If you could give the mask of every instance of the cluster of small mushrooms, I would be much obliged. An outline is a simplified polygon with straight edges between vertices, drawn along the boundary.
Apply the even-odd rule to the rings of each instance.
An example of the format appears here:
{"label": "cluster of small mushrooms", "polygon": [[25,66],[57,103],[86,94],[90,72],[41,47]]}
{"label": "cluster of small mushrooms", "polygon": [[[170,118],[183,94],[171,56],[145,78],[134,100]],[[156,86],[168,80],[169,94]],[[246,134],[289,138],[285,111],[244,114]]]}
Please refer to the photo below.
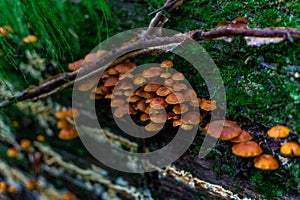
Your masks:
{"label": "cluster of small mushrooms", "polygon": [[65,110],[57,112],[55,115],[56,118],[60,120],[57,123],[57,128],[60,129],[61,129],[59,133],[58,137],[63,140],[69,140],[78,137],[78,133],[75,127],[74,128],[74,123],[73,118],[78,117],[79,115],[79,111],[75,109],[68,109],[70,110]]}
{"label": "cluster of small mushrooms", "polygon": [[[133,73],[137,67],[133,62],[126,61],[106,69],[100,78],[96,77],[85,80],[80,83],[77,89],[81,91],[91,91],[90,99],[100,99],[102,98],[111,99],[111,105],[115,117],[121,118],[125,115],[131,115],[139,122],[145,124],[145,130],[150,131],[158,131],[162,129],[165,122],[171,120],[174,127],[180,126],[183,130],[190,130],[203,119],[199,112],[196,112],[196,108],[200,108],[206,111],[210,111],[216,109],[216,101],[198,98],[196,92],[185,83],[185,78],[183,74],[179,72],[170,72],[170,68],[173,67],[173,62],[169,60],[165,60],[159,66],[155,66],[145,69],[139,73]],[[77,70],[84,62],[89,62],[108,53],[102,50],[95,53],[89,54],[84,60],[80,60],[68,65],[70,70]]]}
{"label": "cluster of small mushrooms", "polygon": [[[247,158],[248,157],[254,157],[254,166],[259,169],[266,170],[275,170],[279,168],[279,164],[277,160],[270,154],[262,154],[263,150],[257,142],[252,141],[252,137],[250,133],[246,131],[241,129],[239,125],[236,122],[227,120],[218,120],[208,124],[205,128],[207,132],[210,136],[235,143],[232,147],[232,152],[234,155]],[[285,142],[280,148],[281,154],[291,157],[300,156],[300,145],[295,142]],[[268,136],[277,140],[288,137],[290,129],[284,126],[275,126],[267,131]]]}

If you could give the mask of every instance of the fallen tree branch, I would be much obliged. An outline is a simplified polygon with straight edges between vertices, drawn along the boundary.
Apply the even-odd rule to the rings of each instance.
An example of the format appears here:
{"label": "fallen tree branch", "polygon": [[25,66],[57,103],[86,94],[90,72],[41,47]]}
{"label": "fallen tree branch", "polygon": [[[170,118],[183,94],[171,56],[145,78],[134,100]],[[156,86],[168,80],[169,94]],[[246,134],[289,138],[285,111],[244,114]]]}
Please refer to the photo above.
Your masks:
{"label": "fallen tree branch", "polygon": [[[29,99],[37,100],[59,92],[65,89],[73,86],[76,76],[82,72],[87,75],[83,77],[88,77],[97,72],[103,71],[108,67],[113,66],[128,59],[147,54],[149,55],[162,53],[171,50],[184,43],[193,41],[214,40],[225,40],[229,42],[233,41],[236,36],[243,36],[249,46],[259,46],[273,43],[277,43],[287,39],[292,42],[293,39],[300,38],[300,29],[286,28],[281,28],[252,29],[247,26],[247,19],[243,18],[239,18],[231,22],[221,22],[215,29],[207,30],[197,30],[166,37],[160,36],[147,38],[148,34],[141,33],[139,38],[132,40],[125,45],[116,49],[111,50],[108,54],[87,65],[79,70],[62,74],[52,77],[48,80],[43,82],[41,85],[31,88],[25,90],[11,98],[0,102],[0,107],[2,108],[14,102],[17,102]],[[159,20],[166,20],[162,18],[158,12],[154,20],[164,23]],[[159,24],[151,22],[148,30]],[[108,62],[117,56],[115,55],[124,55],[112,62]]]}

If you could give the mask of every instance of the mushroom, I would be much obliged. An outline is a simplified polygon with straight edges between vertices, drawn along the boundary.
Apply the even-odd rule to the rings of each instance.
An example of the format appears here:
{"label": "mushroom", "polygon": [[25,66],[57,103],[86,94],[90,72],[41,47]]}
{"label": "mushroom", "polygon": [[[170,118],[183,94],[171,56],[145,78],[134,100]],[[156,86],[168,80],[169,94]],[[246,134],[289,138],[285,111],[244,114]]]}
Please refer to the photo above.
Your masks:
{"label": "mushroom", "polygon": [[152,98],[150,101],[150,107],[154,109],[165,109],[163,108],[167,107],[168,104],[166,102],[164,98],[160,97],[154,97],[156,98]]}
{"label": "mushroom", "polygon": [[175,105],[172,111],[176,114],[181,114],[186,113],[189,109],[189,107],[185,104],[178,104],[176,105]]}
{"label": "mushroom", "polygon": [[157,114],[150,114],[150,118],[152,122],[157,123],[165,123],[167,119],[166,115],[163,113],[159,113]]}
{"label": "mushroom", "polygon": [[118,78],[116,77],[111,77],[109,78],[105,81],[104,86],[107,87],[115,86],[118,82]]}
{"label": "mushroom", "polygon": [[120,73],[113,67],[112,67],[108,69],[107,72],[109,75],[117,75]]}
{"label": "mushroom", "polygon": [[236,156],[247,157],[252,157],[260,155],[262,153],[262,149],[261,148],[256,142],[250,141],[245,141],[247,142],[243,142],[236,144],[233,145],[232,150],[233,154],[238,155]]}
{"label": "mushroom", "polygon": [[169,94],[166,99],[166,102],[169,104],[179,104],[184,102],[185,100],[185,96],[184,98],[183,94],[179,93],[171,93],[173,94]]}
{"label": "mushroom", "polygon": [[152,67],[143,71],[142,76],[145,78],[152,78],[156,77],[160,75],[162,71],[162,69],[158,67]]}
{"label": "mushroom", "polygon": [[68,69],[72,71],[78,70],[80,68],[84,61],[85,60],[81,59],[76,61],[72,63],[69,63],[68,65]]}
{"label": "mushroom", "polygon": [[78,116],[79,116],[79,111],[76,109],[71,109],[62,111],[56,113],[55,116],[57,119],[64,119],[68,117],[72,117],[74,118]]}
{"label": "mushroom", "polygon": [[171,87],[172,86],[175,84],[175,81],[171,79],[167,79],[164,81],[164,85]]}
{"label": "mushroom", "polygon": [[287,142],[283,144],[280,148],[280,152],[283,154],[291,157],[296,156],[300,156],[300,145],[298,143],[294,142]]}
{"label": "mushroom", "polygon": [[170,60],[164,60],[161,64],[160,66],[163,68],[166,68],[166,72],[168,72],[168,68],[173,67],[174,66],[172,61]]}
{"label": "mushroom", "polygon": [[73,139],[77,137],[78,137],[78,133],[76,129],[72,128],[66,128],[62,129],[59,133],[58,137],[63,140],[68,140]]}
{"label": "mushroom", "polygon": [[199,123],[202,119],[202,118],[199,112],[189,112],[183,116],[183,123],[186,124],[190,124],[194,125]]}
{"label": "mushroom", "polygon": [[267,133],[269,137],[277,139],[276,140],[278,145],[280,141],[280,138],[285,138],[289,135],[290,131],[290,129],[284,126],[278,125],[280,126],[275,126],[270,129],[269,129]]}
{"label": "mushroom", "polygon": [[64,194],[63,195],[61,199],[62,200],[74,200],[75,198],[74,194],[70,192],[68,192]]}
{"label": "mushroom", "polygon": [[216,101],[214,100],[202,100],[200,104],[200,108],[206,111],[211,111],[216,109],[217,108],[216,103]]}
{"label": "mushroom", "polygon": [[113,98],[111,101],[111,105],[110,103],[111,107],[119,107],[125,104],[126,101],[124,99],[120,98]]}
{"label": "mushroom", "polygon": [[149,124],[145,126],[145,130],[152,132],[156,131],[160,131],[163,127],[163,125],[159,123],[155,123],[151,122]]}
{"label": "mushroom", "polygon": [[1,181],[0,184],[0,194],[6,192],[7,187],[7,183],[3,181]]}
{"label": "mushroom", "polygon": [[139,75],[135,77],[134,82],[133,80],[134,85],[141,85],[145,83],[146,83],[147,80],[143,77],[143,76]]}
{"label": "mushroom", "polygon": [[174,128],[175,127],[176,127],[181,125],[182,123],[182,119],[175,119],[175,121],[174,119],[172,123]]}
{"label": "mushroom", "polygon": [[25,184],[24,184],[27,189],[31,190],[35,188],[36,186],[36,182],[33,180],[30,179],[26,181]]}
{"label": "mushroom", "polygon": [[159,83],[151,82],[147,84],[146,84],[144,88],[144,91],[147,92],[156,92],[161,86]]}
{"label": "mushroom", "polygon": [[180,81],[185,79],[184,75],[182,74],[184,73],[178,72],[176,73],[174,73],[172,77],[173,80],[176,81]]}
{"label": "mushroom", "polygon": [[272,155],[268,154],[263,154],[259,156],[254,159],[254,167],[259,169],[266,170],[274,170],[278,169],[279,165],[277,160],[275,158],[274,159]]}
{"label": "mushroom", "polygon": [[183,124],[183,122],[180,126],[180,128],[187,131],[192,129],[193,127],[194,126],[187,124]]}
{"label": "mushroom", "polygon": [[148,114],[144,113],[142,113],[140,117],[140,120],[144,122],[145,121],[150,120],[150,116]]}
{"label": "mushroom", "polygon": [[243,130],[240,135],[230,140],[231,142],[236,143],[244,142],[249,141],[253,138],[252,137],[249,132],[248,132],[244,130]]}
{"label": "mushroom", "polygon": [[20,142],[20,146],[24,149],[28,149],[31,145],[31,141],[27,139],[22,139]]}
{"label": "mushroom", "polygon": [[13,147],[11,147],[7,149],[7,156],[10,157],[17,157],[19,154],[20,153],[19,150]]}
{"label": "mushroom", "polygon": [[174,85],[173,86],[173,90],[177,92],[182,90],[186,90],[187,88],[186,84],[182,83],[178,83]]}
{"label": "mushroom", "polygon": [[163,87],[158,88],[156,92],[157,95],[160,96],[166,96],[172,93],[173,92],[170,88],[162,86]]}
{"label": "mushroom", "polygon": [[56,126],[57,126],[58,129],[61,129],[69,127],[71,125],[64,119],[59,121],[58,121]]}
{"label": "mushroom", "polygon": [[95,61],[101,57],[102,57],[109,53],[109,51],[103,50],[98,50],[98,51],[87,54],[84,59],[85,62],[90,62],[88,63],[93,62]]}
{"label": "mushroom", "polygon": [[16,193],[18,190],[16,186],[14,185],[10,185],[7,190],[9,193]]}
{"label": "mushroom", "polygon": [[[230,140],[238,136],[242,133],[242,130],[236,122],[227,120],[217,120],[215,121],[210,123],[206,125],[205,129],[209,135],[215,138],[219,138],[222,140]],[[221,129],[221,133],[219,132]]]}

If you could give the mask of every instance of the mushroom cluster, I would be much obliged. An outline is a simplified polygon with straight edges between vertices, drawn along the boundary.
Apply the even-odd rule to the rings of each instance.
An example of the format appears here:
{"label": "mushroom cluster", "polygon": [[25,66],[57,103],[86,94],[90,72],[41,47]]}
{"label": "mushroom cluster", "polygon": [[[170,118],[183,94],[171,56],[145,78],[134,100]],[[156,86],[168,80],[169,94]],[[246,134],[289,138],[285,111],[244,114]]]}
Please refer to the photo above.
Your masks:
{"label": "mushroom cluster", "polygon": [[[198,107],[206,111],[211,111],[216,109],[216,101],[197,98],[196,92],[185,83],[185,78],[183,74],[179,72],[174,73],[170,72],[170,68],[175,64],[170,60],[165,60],[159,66],[155,66],[145,69],[139,73],[132,73],[136,68],[135,64],[129,61],[124,62],[109,68],[102,74],[99,80],[95,77],[83,81],[78,88],[81,91],[91,91],[90,99],[100,99],[102,98],[111,99],[111,105],[115,117],[121,118],[125,115],[135,116],[137,122],[145,125],[145,130],[150,131],[157,131],[162,129],[165,122],[171,120],[174,128],[178,126],[185,130],[190,130],[203,119],[199,112],[196,112]],[[83,59],[69,64],[69,70],[77,70],[82,65]],[[97,56],[95,54],[89,55],[88,59],[91,60],[98,58],[108,53],[104,51],[99,51]],[[87,56],[84,60],[86,62]]]}
{"label": "mushroom cluster", "polygon": [[271,155],[266,154],[260,155],[263,151],[259,144],[254,141],[251,141],[252,137],[250,133],[246,131],[241,129],[239,125],[236,122],[227,120],[217,120],[206,125],[205,129],[209,135],[215,138],[219,138],[222,140],[228,140],[234,143],[232,147],[232,152],[234,155],[246,158],[251,157],[256,157],[254,160],[254,167],[264,170],[273,170],[277,169],[279,165],[276,159]]}
{"label": "mushroom cluster", "polygon": [[57,123],[57,128],[60,129],[61,129],[59,133],[58,137],[63,140],[69,140],[78,137],[78,133],[74,126],[74,123],[73,118],[78,117],[79,115],[79,111],[75,109],[68,109],[70,110],[65,110],[57,112],[55,115],[56,118],[60,120]]}
{"label": "mushroom cluster", "polygon": [[111,105],[115,117],[120,118],[126,115],[134,115],[138,122],[146,124],[145,130],[150,131],[157,131],[162,129],[164,123],[168,120],[172,122],[173,127],[180,126],[181,129],[190,130],[202,120],[202,116],[197,112],[196,107],[200,107],[206,111],[210,111],[216,109],[216,102],[197,98],[197,95],[195,91],[187,86],[184,75],[180,72],[172,73],[169,72],[169,68],[174,66],[171,60],[164,60],[159,67],[151,67],[144,70],[140,73],[134,74],[130,72],[127,73],[125,78],[120,78],[118,84],[114,89],[111,98]]}
{"label": "mushroom cluster", "polygon": [[[232,147],[232,152],[234,155],[247,158],[248,157],[255,157],[254,162],[254,167],[259,169],[266,170],[275,170],[279,168],[279,164],[277,160],[270,154],[264,154],[262,149],[257,142],[251,140],[253,139],[250,133],[246,131],[241,129],[239,125],[236,122],[227,120],[217,120],[206,125],[205,129],[210,136],[215,138],[219,138],[222,140],[228,140],[234,143]],[[285,142],[280,148],[281,154],[286,155],[290,157],[296,156],[300,156],[300,145],[295,142]],[[277,140],[288,137],[290,131],[287,127],[283,126],[275,126],[268,130],[268,136]]]}

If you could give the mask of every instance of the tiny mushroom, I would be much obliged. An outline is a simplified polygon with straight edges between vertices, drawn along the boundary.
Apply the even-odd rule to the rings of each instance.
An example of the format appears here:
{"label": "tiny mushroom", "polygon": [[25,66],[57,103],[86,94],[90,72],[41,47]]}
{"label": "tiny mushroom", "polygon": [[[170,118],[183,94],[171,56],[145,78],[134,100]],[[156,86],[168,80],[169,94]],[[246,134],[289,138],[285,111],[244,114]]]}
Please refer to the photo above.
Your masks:
{"label": "tiny mushroom", "polygon": [[264,170],[274,170],[278,169],[279,165],[277,160],[275,158],[274,159],[272,155],[268,154],[263,154],[259,156],[254,159],[254,164],[255,168],[256,168]]}
{"label": "tiny mushroom", "polygon": [[163,128],[163,124],[150,122],[149,124],[145,126],[145,129],[150,132],[159,131]]}
{"label": "tiny mushroom", "polygon": [[241,157],[254,157],[260,155],[262,153],[262,149],[261,148],[256,142],[251,141],[248,141],[239,143],[233,145],[232,150],[233,154],[234,154]]}
{"label": "tiny mushroom", "polygon": [[10,157],[17,157],[19,154],[20,153],[19,150],[13,147],[11,147],[7,149],[7,156]]}
{"label": "tiny mushroom", "polygon": [[27,139],[22,139],[20,142],[20,146],[25,149],[28,149],[31,145],[31,141]]}
{"label": "tiny mushroom", "polygon": [[280,152],[285,155],[287,155],[291,157],[296,156],[300,156],[300,145],[298,143],[294,142],[287,142],[283,144],[280,148]]}
{"label": "tiny mushroom", "polygon": [[161,67],[164,68],[166,68],[166,71],[168,71],[168,68],[175,66],[174,65],[172,61],[170,60],[165,60],[161,63]]}
{"label": "tiny mushroom", "polygon": [[77,137],[78,137],[78,133],[76,129],[72,128],[66,128],[62,129],[59,133],[58,137],[62,140],[68,140],[73,139]]}

